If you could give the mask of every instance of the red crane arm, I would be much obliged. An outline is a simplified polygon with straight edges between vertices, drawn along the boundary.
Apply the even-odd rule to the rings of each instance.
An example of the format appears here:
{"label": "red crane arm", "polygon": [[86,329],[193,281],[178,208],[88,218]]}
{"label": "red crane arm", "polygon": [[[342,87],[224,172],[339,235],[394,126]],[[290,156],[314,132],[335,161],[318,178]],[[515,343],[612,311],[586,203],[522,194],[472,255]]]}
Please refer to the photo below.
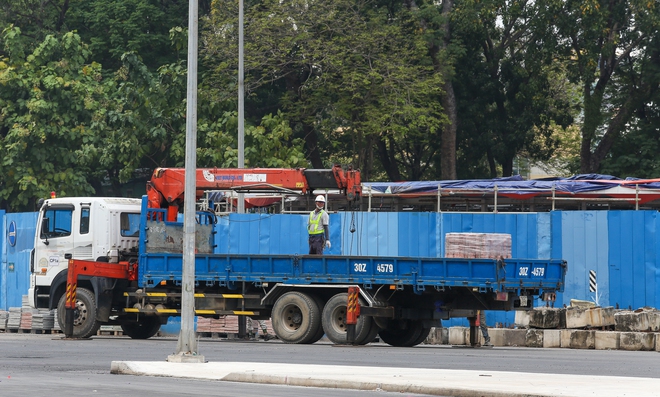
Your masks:
{"label": "red crane arm", "polygon": [[[361,184],[359,171],[349,168],[346,172],[337,164],[331,169],[294,169],[272,168],[230,169],[208,168],[196,170],[196,198],[200,199],[206,190],[218,190],[257,191],[263,192],[288,190],[298,192],[302,194],[311,194],[314,189],[338,189],[343,191],[349,201],[358,200],[361,195]],[[150,208],[167,208],[171,211],[178,212],[178,207],[183,205],[185,185],[185,168],[159,168],[154,171],[151,179],[147,184],[147,194]]]}

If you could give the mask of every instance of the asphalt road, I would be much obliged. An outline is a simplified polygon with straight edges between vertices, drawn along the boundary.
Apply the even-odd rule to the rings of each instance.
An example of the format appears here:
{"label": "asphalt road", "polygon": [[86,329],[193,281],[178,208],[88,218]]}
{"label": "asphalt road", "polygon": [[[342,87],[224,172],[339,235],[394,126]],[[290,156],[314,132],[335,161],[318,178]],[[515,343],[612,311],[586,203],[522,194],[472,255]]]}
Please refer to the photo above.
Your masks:
{"label": "asphalt road", "polygon": [[[253,395],[268,396],[347,396],[345,390],[299,388],[288,386],[248,384],[130,376],[110,374],[110,362],[115,361],[163,361],[176,350],[176,338],[155,338],[148,340],[133,340],[123,337],[95,337],[89,340],[63,340],[60,335],[43,335],[0,333],[0,395],[29,396],[90,396],[139,396],[200,395],[229,396]],[[443,346],[419,346],[412,348],[395,348],[380,344],[357,347],[339,347],[326,343],[310,345],[286,345],[278,341],[252,342],[200,339],[199,352],[209,361],[313,364],[497,371],[511,371],[527,373],[546,373],[660,378],[657,368],[658,352],[601,351],[589,350],[511,348],[478,349]],[[350,391],[352,396],[385,396],[393,393]]]}

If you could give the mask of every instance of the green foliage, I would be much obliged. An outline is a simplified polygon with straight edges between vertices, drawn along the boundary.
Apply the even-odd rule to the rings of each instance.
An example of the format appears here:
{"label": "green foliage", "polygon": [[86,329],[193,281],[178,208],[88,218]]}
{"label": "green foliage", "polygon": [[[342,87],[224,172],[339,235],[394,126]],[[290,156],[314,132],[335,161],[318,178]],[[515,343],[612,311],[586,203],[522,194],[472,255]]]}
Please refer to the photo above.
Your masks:
{"label": "green foliage", "polygon": [[459,177],[477,177],[487,166],[491,177],[498,176],[500,165],[504,176],[511,175],[514,157],[523,151],[535,160],[548,160],[558,145],[553,135],[551,125],[556,124],[566,128],[572,121],[571,103],[552,80],[561,73],[560,65],[553,64],[553,50],[541,44],[552,40],[552,29],[539,20],[539,7],[526,1],[478,1],[466,0],[457,3],[457,10],[453,15],[455,32],[466,52],[457,58],[457,68],[455,88],[459,104],[459,147],[465,148],[460,153]]}
{"label": "green foliage", "polygon": [[[437,130],[444,120],[438,101],[442,79],[434,70],[428,55],[427,43],[420,33],[419,24],[408,10],[398,7],[390,9],[371,1],[346,1],[301,3],[294,1],[264,1],[256,3],[246,10],[245,51],[246,118],[257,122],[266,113],[267,107],[280,109],[292,128],[294,137],[306,140],[306,155],[313,167],[320,168],[345,159],[361,167],[366,176],[374,166],[373,157],[380,159],[380,167],[387,170],[390,177],[419,178],[429,166],[427,160],[434,151],[431,142],[437,141]],[[216,2],[205,25],[213,28],[204,33],[204,63],[211,73],[206,77],[218,91],[220,101],[229,98],[235,91],[237,27],[237,10]],[[261,98],[271,98],[267,105]]]}
{"label": "green foliage", "polygon": [[660,8],[656,2],[645,0],[628,0],[606,1],[591,0],[587,1],[553,1],[545,3],[547,20],[556,27],[556,46],[561,62],[565,64],[569,80],[581,86],[584,115],[582,126],[581,161],[581,173],[600,172],[601,164],[612,152],[634,121],[634,112],[644,104],[658,87],[659,77],[652,65],[658,65],[658,40],[657,33],[660,29]]}
{"label": "green foliage", "polygon": [[68,33],[59,37],[49,36],[30,54],[21,49],[20,31],[15,27],[2,32],[6,50],[11,53],[11,58],[4,58],[0,64],[0,109],[0,128],[2,135],[0,150],[3,159],[0,168],[1,182],[0,200],[14,209],[30,209],[36,198],[45,197],[53,190],[62,195],[88,195],[95,192],[87,180],[87,174],[94,165],[96,156],[95,141],[104,128],[105,94],[109,87],[102,81],[100,65],[84,63],[89,52],[77,34]]}
{"label": "green foliage", "polygon": [[128,51],[137,54],[145,64],[154,71],[159,66],[175,62],[181,53],[172,51],[169,37],[171,29],[177,26],[187,26],[188,8],[188,1],[174,0],[71,0],[66,20],[67,29],[75,29],[89,46],[95,60],[101,62],[106,69],[114,69],[121,66],[121,56]]}
{"label": "green foliage", "polygon": [[[281,168],[306,168],[308,164],[304,156],[302,139],[292,139],[292,130],[280,111],[276,115],[265,115],[260,126],[246,126],[244,133],[245,135],[244,155],[246,167]],[[221,118],[215,122],[200,126],[204,140],[198,151],[198,166],[203,167],[212,167],[235,168],[238,163],[238,149],[236,143],[237,115],[233,112],[225,112]]]}

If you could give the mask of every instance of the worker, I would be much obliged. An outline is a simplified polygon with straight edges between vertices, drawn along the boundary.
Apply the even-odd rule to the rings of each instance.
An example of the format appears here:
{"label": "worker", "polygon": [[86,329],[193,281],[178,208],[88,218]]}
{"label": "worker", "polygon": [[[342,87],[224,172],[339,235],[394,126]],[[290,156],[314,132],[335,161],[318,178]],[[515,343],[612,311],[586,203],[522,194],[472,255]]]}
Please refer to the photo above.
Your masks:
{"label": "worker", "polygon": [[486,324],[486,316],[484,311],[480,309],[478,316],[479,314],[479,326],[481,330],[483,338],[484,338],[484,342],[482,346],[492,346],[488,332],[488,328]]}
{"label": "worker", "polygon": [[316,208],[312,211],[310,213],[307,225],[309,236],[309,255],[322,255],[324,247],[331,249],[331,244],[329,238],[329,215],[324,209],[325,203],[326,201],[324,195],[318,195],[315,200]]}
{"label": "worker", "polygon": [[[265,320],[257,320],[258,323],[263,335],[263,340],[268,341],[275,338],[275,336],[270,334],[268,331],[267,325]],[[257,338],[254,330],[253,321],[250,317],[246,317],[247,327],[246,326],[248,334],[247,337],[250,340],[258,339]]]}

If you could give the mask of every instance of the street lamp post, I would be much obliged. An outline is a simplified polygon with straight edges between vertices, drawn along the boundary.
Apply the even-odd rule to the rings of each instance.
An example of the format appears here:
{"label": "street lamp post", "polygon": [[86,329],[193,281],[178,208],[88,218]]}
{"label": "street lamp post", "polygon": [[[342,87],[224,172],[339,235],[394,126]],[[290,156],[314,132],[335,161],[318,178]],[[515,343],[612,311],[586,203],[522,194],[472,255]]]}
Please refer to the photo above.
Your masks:
{"label": "street lamp post", "polygon": [[186,143],[185,158],[184,225],[183,258],[182,271],[181,326],[176,353],[167,357],[169,362],[204,362],[204,357],[198,354],[198,348],[194,330],[194,297],[195,275],[195,229],[196,153],[197,123],[197,69],[198,47],[198,0],[189,0],[188,64],[187,77]]}

